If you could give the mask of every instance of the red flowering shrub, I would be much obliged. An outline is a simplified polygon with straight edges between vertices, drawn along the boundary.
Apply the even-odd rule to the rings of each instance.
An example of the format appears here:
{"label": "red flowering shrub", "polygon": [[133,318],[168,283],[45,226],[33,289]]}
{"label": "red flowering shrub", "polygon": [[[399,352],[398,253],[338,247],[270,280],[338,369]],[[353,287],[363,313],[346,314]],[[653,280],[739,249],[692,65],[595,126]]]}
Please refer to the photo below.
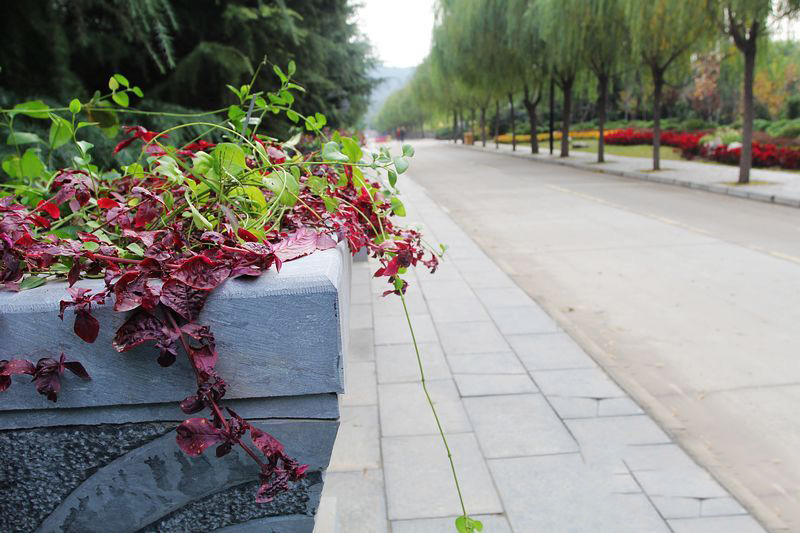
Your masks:
{"label": "red flowering shrub", "polygon": [[[701,157],[725,164],[738,165],[741,153],[741,148],[728,149],[725,145],[713,147],[701,145],[700,141],[708,132],[685,132],[663,131],[661,137],[661,143],[666,146],[671,146],[680,149],[682,157],[689,159],[696,157]],[[787,169],[800,169],[800,148],[792,146],[778,146],[771,144],[752,142],[752,163],[754,167],[779,167]],[[652,144],[653,140],[653,134],[651,130],[637,130],[629,128],[606,134],[604,138],[607,144],[618,145],[629,145]]]}

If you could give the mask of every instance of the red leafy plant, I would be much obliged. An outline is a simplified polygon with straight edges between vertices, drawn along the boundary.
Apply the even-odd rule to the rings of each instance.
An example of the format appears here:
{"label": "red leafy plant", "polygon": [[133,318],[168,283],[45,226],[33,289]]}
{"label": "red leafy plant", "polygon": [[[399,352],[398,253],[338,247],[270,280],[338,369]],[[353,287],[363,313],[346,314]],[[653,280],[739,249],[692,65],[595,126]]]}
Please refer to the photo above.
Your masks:
{"label": "red leafy plant", "polygon": [[[420,262],[435,271],[438,255],[424,247],[420,233],[394,225],[393,217],[404,212],[395,189],[397,174],[404,172],[414,151],[406,145],[401,156],[392,157],[386,149],[365,155],[360,140],[335,133],[332,139],[324,139],[325,116],[306,117],[291,109],[294,66],[290,64],[287,74],[275,67],[282,87],[269,95],[251,91],[252,83],[234,91],[239,100],[215,128],[217,138],[170,146],[170,132],[152,132],[141,126],[127,126],[113,153],[138,153],[137,162],[105,171],[92,164],[91,145],[79,139],[79,115],[101,107],[105,114],[137,112],[109,105],[108,97],[96,96],[88,102],[71,101],[68,119],[40,102],[27,102],[4,112],[12,139],[27,138],[12,128],[16,116],[47,120],[69,130],[72,146],[79,154],[71,168],[48,169],[42,153],[26,151],[24,157],[38,157],[38,166],[11,155],[2,164],[16,193],[0,198],[0,289],[16,291],[34,288],[50,280],[67,280],[67,297],[60,304],[60,318],[72,313],[75,334],[88,344],[97,340],[101,325],[91,312],[112,299],[114,311],[129,314],[112,338],[118,353],[149,342],[154,347],[158,364],[167,368],[179,357],[187,357],[198,385],[179,405],[186,414],[208,413],[182,422],[176,430],[176,443],[189,456],[199,456],[212,445],[219,458],[238,446],[258,464],[260,483],[256,500],[266,502],[304,476],[307,467],[294,461],[275,438],[252,425],[222,404],[228,385],[216,369],[219,356],[212,330],[202,323],[202,311],[210,293],[227,280],[243,276],[257,276],[288,261],[346,242],[353,254],[364,247],[382,264],[375,276],[386,276],[391,292],[404,293],[407,284],[400,278],[406,269]],[[61,354],[60,359],[42,358],[35,364],[24,359],[0,360],[0,392],[9,388],[13,375],[31,375],[37,391],[56,402],[65,370],[85,380],[91,379],[82,364]],[[315,151],[300,151],[292,141],[281,142],[258,132],[251,114],[281,113],[321,139]],[[118,93],[142,94],[117,74],[108,83],[113,101],[127,103],[128,98],[113,98]],[[104,279],[104,289],[95,292],[75,284],[86,278]],[[68,143],[51,134],[50,151]]]}

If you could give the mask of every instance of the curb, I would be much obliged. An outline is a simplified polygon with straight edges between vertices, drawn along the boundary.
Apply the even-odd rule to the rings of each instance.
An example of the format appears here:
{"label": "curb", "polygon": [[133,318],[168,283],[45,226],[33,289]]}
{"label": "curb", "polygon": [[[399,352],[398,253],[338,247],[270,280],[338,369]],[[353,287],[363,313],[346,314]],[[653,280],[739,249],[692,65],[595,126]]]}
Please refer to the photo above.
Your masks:
{"label": "curb", "polygon": [[708,184],[632,171],[603,168],[599,168],[575,160],[563,160],[538,157],[534,154],[517,152],[491,151],[477,145],[465,145],[459,145],[470,149],[484,152],[523,158],[538,162],[566,166],[586,171],[604,174],[614,175],[622,177],[687,188],[746,199],[792,207],[800,208],[800,198],[796,198],[745,190],[739,188],[718,184]]}

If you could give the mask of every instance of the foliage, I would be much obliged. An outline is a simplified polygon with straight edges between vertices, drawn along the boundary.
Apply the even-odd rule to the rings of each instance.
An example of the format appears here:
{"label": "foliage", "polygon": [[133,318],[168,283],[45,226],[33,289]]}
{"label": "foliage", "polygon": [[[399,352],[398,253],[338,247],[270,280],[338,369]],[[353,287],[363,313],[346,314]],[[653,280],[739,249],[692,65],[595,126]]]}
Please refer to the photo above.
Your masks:
{"label": "foliage", "polygon": [[[282,444],[222,405],[228,384],[216,369],[218,354],[213,331],[198,320],[209,294],[227,280],[242,276],[257,276],[288,261],[346,242],[354,253],[364,247],[382,264],[376,275],[388,279],[387,293],[403,294],[408,284],[402,279],[406,270],[420,263],[435,271],[438,257],[424,248],[419,232],[394,225],[394,218],[405,211],[396,189],[397,176],[406,171],[413,149],[408,145],[394,158],[387,149],[366,154],[358,139],[335,134],[323,142],[319,151],[303,153],[296,148],[301,132],[284,142],[258,130],[267,114],[279,114],[321,137],[327,120],[321,113],[306,115],[296,110],[294,96],[304,90],[294,79],[296,67],[291,61],[286,68],[273,68],[280,84],[275,92],[256,92],[254,82],[230,88],[237,100],[222,117],[212,112],[183,118],[186,122],[158,132],[131,124],[113,152],[135,154],[127,165],[104,167],[97,164],[95,147],[85,139],[87,132],[118,123],[118,115],[137,114],[128,105],[143,92],[118,73],[107,80],[108,91],[86,100],[72,99],[67,106],[51,107],[40,101],[29,101],[1,111],[5,136],[16,151],[1,162],[10,194],[0,198],[0,290],[31,290],[53,280],[66,280],[68,287],[59,316],[73,315],[75,333],[86,343],[95,343],[101,325],[92,313],[93,308],[112,300],[114,310],[127,315],[113,336],[113,348],[122,353],[146,342],[154,345],[160,366],[171,366],[179,355],[188,358],[198,385],[179,405],[187,415],[207,410],[207,415],[182,421],[176,432],[177,445],[188,455],[197,456],[213,445],[219,458],[238,446],[257,463],[261,482],[255,500],[265,503],[305,475],[305,467],[286,455]],[[91,370],[62,354],[59,359],[44,358],[35,363],[22,359],[0,360],[0,390],[8,390],[14,375],[31,375],[37,391],[56,402],[65,370],[89,380]],[[176,132],[198,126],[219,137],[175,143]],[[46,139],[21,128],[28,120],[50,124]],[[51,164],[53,153],[69,153],[69,167],[56,168]],[[103,279],[104,289],[96,291],[77,285],[81,279]]]}
{"label": "foliage", "polygon": [[[90,89],[104,85],[103,73],[125,66],[125,70],[151,97],[164,102],[196,109],[215,109],[234,103],[224,84],[245,84],[266,53],[273,64],[285,65],[293,59],[303,72],[300,80],[308,93],[295,107],[306,115],[322,110],[333,127],[354,125],[364,112],[373,82],[367,75],[372,63],[368,45],[361,37],[352,18],[353,6],[346,0],[239,0],[190,2],[186,0],[79,0],[68,2],[53,0],[33,0],[26,2],[3,2],[0,6],[0,30],[4,36],[4,45],[0,51],[0,84],[15,94],[62,101],[77,94],[88,98]],[[275,90],[275,83],[265,78],[256,80],[256,90]],[[271,117],[271,130],[290,124],[277,114]]]}

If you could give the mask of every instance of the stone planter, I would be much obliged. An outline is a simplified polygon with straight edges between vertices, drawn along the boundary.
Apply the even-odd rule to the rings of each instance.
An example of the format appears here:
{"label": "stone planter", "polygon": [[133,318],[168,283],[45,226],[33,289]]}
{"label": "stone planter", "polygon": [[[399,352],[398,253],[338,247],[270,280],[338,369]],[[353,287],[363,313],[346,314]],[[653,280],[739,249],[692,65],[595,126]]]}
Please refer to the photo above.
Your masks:
{"label": "stone planter", "polygon": [[[68,311],[63,323],[58,318],[58,302],[67,295],[61,283],[19,293],[0,293],[0,358],[59,356],[62,351],[83,363],[92,377],[91,382],[65,375],[60,399],[54,404],[37,394],[28,377],[15,377],[12,387],[0,396],[0,531],[85,532],[184,531],[311,532],[322,486],[338,426],[338,393],[343,391],[343,350],[347,345],[350,274],[350,254],[344,244],[285,264],[279,274],[273,271],[254,279],[232,279],[212,293],[198,322],[212,326],[221,356],[217,368],[229,385],[224,404],[283,442],[289,454],[310,467],[308,478],[267,505],[255,503],[257,467],[240,449],[218,460],[209,449],[203,457],[189,458],[176,446],[174,428],[186,418],[177,403],[196,388],[190,365],[182,357],[170,368],[160,368],[153,347],[141,347],[119,355],[111,346],[111,338],[125,317],[108,306],[94,310],[102,328],[95,344],[86,344],[72,333],[72,313]],[[100,287],[101,283],[79,282],[79,286]]]}

